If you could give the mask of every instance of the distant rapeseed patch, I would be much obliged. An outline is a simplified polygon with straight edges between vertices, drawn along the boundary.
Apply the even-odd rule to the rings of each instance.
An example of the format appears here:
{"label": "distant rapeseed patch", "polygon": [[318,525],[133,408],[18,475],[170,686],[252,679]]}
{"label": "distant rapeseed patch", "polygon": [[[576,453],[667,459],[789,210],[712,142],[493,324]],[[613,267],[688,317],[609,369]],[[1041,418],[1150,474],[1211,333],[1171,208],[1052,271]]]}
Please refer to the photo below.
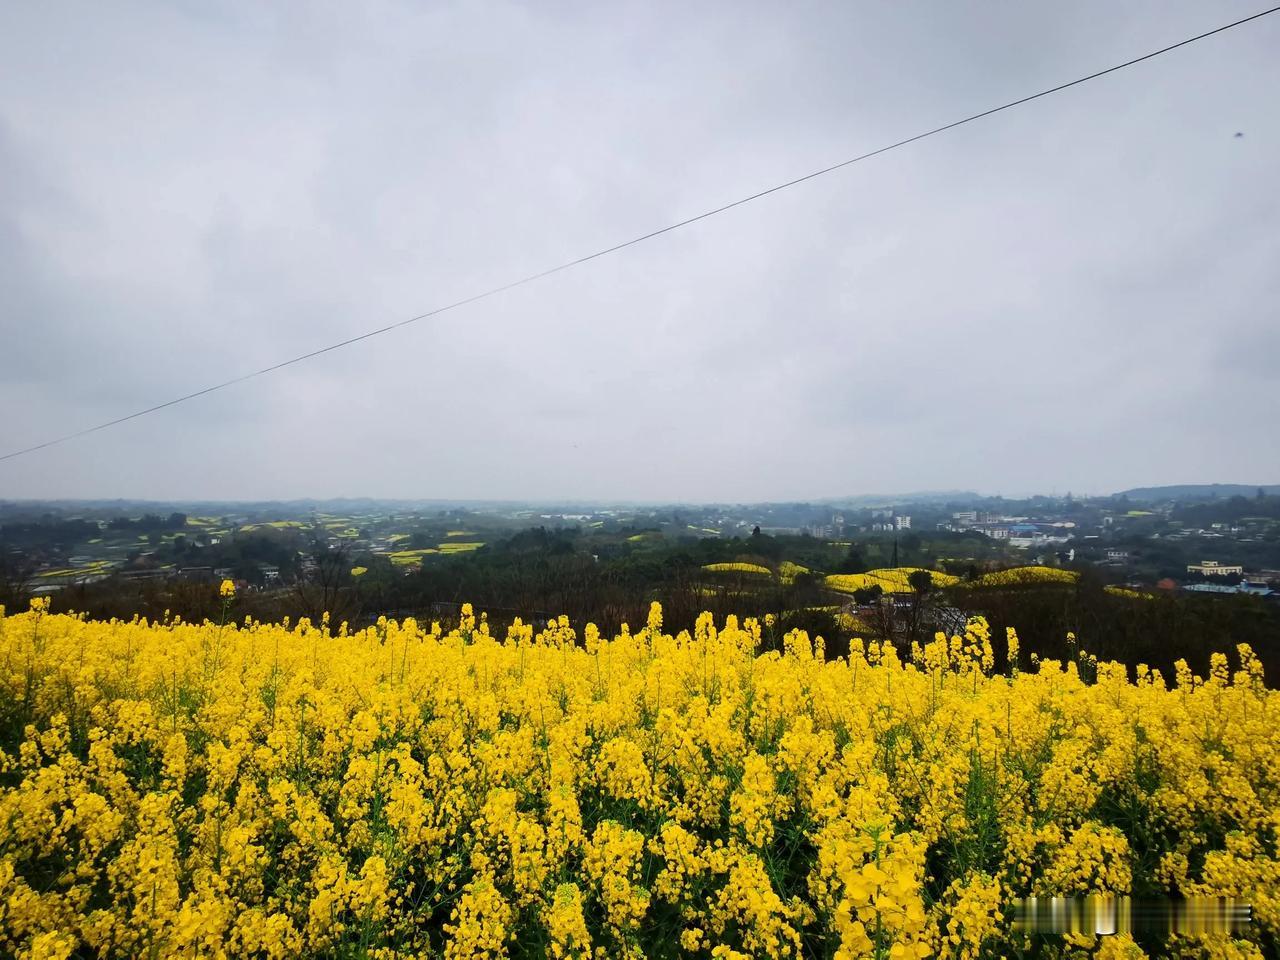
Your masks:
{"label": "distant rapeseed patch", "polygon": [[762,565],[744,562],[723,562],[704,565],[703,570],[714,573],[740,573],[767,576],[772,576],[772,572],[769,568]]}
{"label": "distant rapeseed patch", "polygon": [[[826,576],[825,581],[827,586],[841,592],[852,593],[857,590],[878,586],[886,593],[907,593],[913,591],[909,579],[910,575],[923,569],[911,567],[877,569],[860,574],[837,574]],[[927,570],[930,575],[932,585],[939,587],[951,586],[959,582],[959,578],[939,571]]]}
{"label": "distant rapeseed patch", "polygon": [[1051,583],[1075,583],[1079,578],[1079,574],[1074,571],[1042,566],[1021,566],[985,574],[974,583],[979,586],[1005,586],[1028,585]]}

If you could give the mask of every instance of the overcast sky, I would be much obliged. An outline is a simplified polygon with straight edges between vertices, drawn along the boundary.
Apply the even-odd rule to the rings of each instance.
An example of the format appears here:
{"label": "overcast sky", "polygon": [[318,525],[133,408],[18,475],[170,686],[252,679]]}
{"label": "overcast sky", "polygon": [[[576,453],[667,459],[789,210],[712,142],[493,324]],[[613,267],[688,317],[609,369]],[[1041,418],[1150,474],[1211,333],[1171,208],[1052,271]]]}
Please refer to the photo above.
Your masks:
{"label": "overcast sky", "polygon": [[[1139,484],[1280,479],[1280,13],[1089,84],[895,151],[548,279],[70,443],[0,464],[0,497],[276,498],[346,496],[759,501],[926,489],[1105,492]],[[0,454],[97,423],[504,283],[942,123],[1119,62],[1263,8],[1255,2],[1104,3],[658,3],[4,4],[0,27]]]}

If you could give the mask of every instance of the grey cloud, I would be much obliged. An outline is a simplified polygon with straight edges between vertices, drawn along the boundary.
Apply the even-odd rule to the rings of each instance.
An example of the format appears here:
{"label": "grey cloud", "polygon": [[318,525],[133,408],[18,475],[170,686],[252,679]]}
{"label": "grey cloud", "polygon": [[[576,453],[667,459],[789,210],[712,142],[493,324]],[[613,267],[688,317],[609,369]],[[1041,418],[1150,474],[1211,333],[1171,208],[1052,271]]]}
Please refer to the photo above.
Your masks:
{"label": "grey cloud", "polygon": [[[333,495],[758,499],[935,487],[1106,490],[1152,481],[1276,479],[1277,275],[1279,16],[1124,72],[875,159],[578,269],[56,449],[0,465],[0,496],[272,497]],[[327,6],[74,4],[10,7],[0,31],[0,336],[3,340],[0,447],[6,450],[88,425],[458,299],[856,153],[1253,12],[1248,3],[1000,4],[607,5],[378,2]]]}

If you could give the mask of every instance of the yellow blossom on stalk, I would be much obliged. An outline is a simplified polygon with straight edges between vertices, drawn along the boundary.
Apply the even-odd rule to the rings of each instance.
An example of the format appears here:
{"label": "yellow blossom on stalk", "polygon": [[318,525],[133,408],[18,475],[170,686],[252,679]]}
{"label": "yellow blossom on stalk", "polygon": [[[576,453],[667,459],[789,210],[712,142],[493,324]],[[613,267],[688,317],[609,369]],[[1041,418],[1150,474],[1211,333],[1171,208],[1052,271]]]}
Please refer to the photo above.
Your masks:
{"label": "yellow blossom on stalk", "polygon": [[626,936],[638,927],[648,910],[650,899],[648,891],[639,885],[641,860],[644,844],[644,835],[612,821],[604,821],[597,828],[586,851],[585,866],[587,874],[598,886],[598,895],[605,908],[609,926],[616,935]]}
{"label": "yellow blossom on stalk", "polygon": [[1126,837],[1114,827],[1105,827],[1091,821],[1076,830],[1057,851],[1048,869],[1039,881],[1041,895],[1073,895],[1091,892],[1128,893],[1131,885],[1130,848]]}
{"label": "yellow blossom on stalk", "polygon": [[74,953],[77,943],[77,938],[73,935],[56,931],[49,931],[33,938],[29,952],[25,955],[32,960],[68,960]]}
{"label": "yellow blossom on stalk", "polygon": [[579,887],[573,883],[563,883],[556,888],[551,903],[545,912],[547,932],[550,939],[551,957],[572,960],[590,957],[592,942],[583,913],[582,895]]}
{"label": "yellow blossom on stalk", "polygon": [[766,758],[752,751],[745,759],[741,785],[731,798],[730,811],[730,823],[741,829],[748,846],[763,847],[772,840],[777,807],[782,800],[775,794],[775,778]]}
{"label": "yellow blossom on stalk", "polygon": [[654,892],[659,898],[673,904],[690,898],[689,882],[704,872],[708,865],[700,849],[701,843],[697,836],[676,822],[668,822],[660,828],[658,836],[648,842],[649,851],[663,860],[664,866],[654,881]]}
{"label": "yellow blossom on stalk", "polygon": [[705,934],[703,930],[695,927],[682,931],[680,938],[681,947],[688,953],[696,953],[701,947],[705,939]]}
{"label": "yellow blossom on stalk", "polygon": [[[1131,935],[1125,934],[1119,934],[1099,938],[1100,942],[1097,950],[1093,955],[1096,960],[1147,960],[1147,954],[1133,939]],[[1250,952],[1244,951],[1242,956],[1250,956]]]}
{"label": "yellow blossom on stalk", "polygon": [[786,906],[775,890],[762,861],[753,854],[744,854],[737,856],[729,870],[727,881],[715,900],[711,914],[712,930],[721,935],[729,923],[741,930],[742,944],[749,951],[748,956],[795,957],[800,956],[801,942],[799,933],[790,923]]}
{"label": "yellow blossom on stalk", "polygon": [[220,583],[219,593],[222,598],[227,599],[234,598],[236,590],[234,582],[229,579],[225,579]]}
{"label": "yellow blossom on stalk", "polygon": [[985,875],[971,875],[967,878],[954,880],[935,911],[946,918],[941,925],[941,940],[937,955],[941,958],[952,958],[956,960],[976,960],[983,952],[984,944],[997,934],[1002,915],[1000,909],[1003,899],[999,882]]}
{"label": "yellow blossom on stalk", "polygon": [[510,924],[515,913],[496,888],[492,877],[482,875],[467,886],[454,912],[452,920],[444,929],[451,935],[444,953],[446,958],[495,958],[505,956]]}
{"label": "yellow blossom on stalk", "polygon": [[655,601],[651,603],[646,625],[649,632],[655,635],[660,633],[663,621],[661,604]]}

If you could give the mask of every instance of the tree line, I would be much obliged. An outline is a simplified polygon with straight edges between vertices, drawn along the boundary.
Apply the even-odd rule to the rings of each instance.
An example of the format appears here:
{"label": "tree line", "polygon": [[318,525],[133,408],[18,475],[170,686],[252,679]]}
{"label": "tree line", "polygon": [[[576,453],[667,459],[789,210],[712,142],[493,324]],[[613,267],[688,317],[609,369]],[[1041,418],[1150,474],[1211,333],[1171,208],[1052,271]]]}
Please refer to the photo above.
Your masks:
{"label": "tree line", "polygon": [[[574,531],[533,528],[471,554],[440,559],[406,575],[384,558],[378,564],[345,549],[316,545],[307,557],[293,554],[289,582],[270,589],[244,591],[236,600],[235,615],[267,620],[331,615],[332,624],[366,625],[382,615],[448,622],[463,601],[487,611],[496,633],[517,617],[532,623],[565,613],[578,628],[591,621],[607,632],[644,623],[650,602],[661,601],[669,629],[691,629],[699,613],[775,618],[768,640],[776,646],[787,629],[800,628],[824,637],[831,655],[845,654],[854,636],[892,638],[903,650],[932,638],[937,629],[953,630],[968,615],[984,615],[990,622],[1000,668],[1005,668],[1004,630],[1017,629],[1024,653],[1062,659],[1084,649],[1100,658],[1157,667],[1169,674],[1180,657],[1203,672],[1213,651],[1233,652],[1238,642],[1252,645],[1273,679],[1280,678],[1280,605],[1257,597],[1165,594],[1137,597],[1114,594],[1091,568],[1082,567],[1078,583],[979,588],[971,580],[939,589],[926,572],[910,576],[910,592],[890,597],[874,586],[847,596],[826,589],[821,571],[801,572],[789,580],[746,573],[708,574],[705,565],[743,559],[769,565],[819,550],[820,542],[798,543],[758,534],[736,540],[690,540],[641,549],[622,540],[600,544]],[[178,615],[190,620],[218,617],[222,604],[211,582],[109,580],[67,587],[54,596],[55,609],[74,610],[97,618]],[[14,610],[24,604],[0,569],[0,601]],[[851,573],[859,558],[837,552],[834,566]]]}

